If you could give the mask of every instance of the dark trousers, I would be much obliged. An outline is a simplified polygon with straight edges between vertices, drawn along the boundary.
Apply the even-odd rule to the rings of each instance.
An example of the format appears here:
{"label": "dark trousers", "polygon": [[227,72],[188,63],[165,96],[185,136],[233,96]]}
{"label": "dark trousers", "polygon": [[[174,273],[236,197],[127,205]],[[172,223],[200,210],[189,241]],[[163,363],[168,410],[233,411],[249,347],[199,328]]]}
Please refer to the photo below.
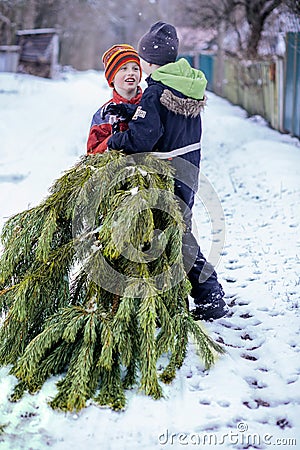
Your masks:
{"label": "dark trousers", "polygon": [[[183,238],[182,249],[184,266],[192,286],[191,294],[196,304],[201,304],[211,292],[219,291],[220,287],[215,270],[211,264],[206,259],[202,253],[200,247],[195,238],[192,232],[192,208],[194,204],[195,195],[198,189],[199,169],[199,164],[198,155],[192,153],[181,157],[173,158],[172,164],[175,169],[175,187],[174,194],[181,200],[180,204],[186,228]],[[186,157],[191,160],[186,163]]]}

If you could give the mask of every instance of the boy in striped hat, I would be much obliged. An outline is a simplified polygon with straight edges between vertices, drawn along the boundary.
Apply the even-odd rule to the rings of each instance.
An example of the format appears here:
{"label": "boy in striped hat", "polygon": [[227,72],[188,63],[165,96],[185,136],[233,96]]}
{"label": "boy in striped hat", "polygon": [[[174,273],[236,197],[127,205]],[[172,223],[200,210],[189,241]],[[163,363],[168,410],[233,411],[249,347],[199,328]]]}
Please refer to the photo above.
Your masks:
{"label": "boy in striped hat", "polygon": [[[109,111],[109,104],[120,104],[125,103],[135,105],[139,104],[142,94],[141,88],[138,86],[141,79],[142,74],[139,57],[137,51],[131,46],[127,44],[117,44],[108,49],[102,56],[102,60],[105,70],[105,76],[109,85],[113,90],[112,98],[96,111],[93,117],[87,143],[87,154],[103,153],[107,148],[107,142],[113,131],[113,121],[115,117]],[[128,127],[127,122],[123,121],[119,123],[119,131],[125,131]]]}

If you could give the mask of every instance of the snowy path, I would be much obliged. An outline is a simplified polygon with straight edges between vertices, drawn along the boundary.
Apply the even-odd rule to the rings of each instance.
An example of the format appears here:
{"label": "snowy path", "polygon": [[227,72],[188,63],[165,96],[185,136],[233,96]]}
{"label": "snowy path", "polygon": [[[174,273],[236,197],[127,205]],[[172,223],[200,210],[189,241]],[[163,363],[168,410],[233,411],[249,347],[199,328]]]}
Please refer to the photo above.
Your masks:
{"label": "snowy path", "polygon": [[[7,434],[0,437],[0,449],[25,449],[82,450],[88,448],[95,450],[135,449],[227,448],[236,449],[281,447],[287,449],[300,448],[300,372],[299,305],[300,298],[299,221],[300,188],[298,174],[300,159],[299,141],[269,129],[260,119],[247,119],[244,111],[209,93],[209,102],[203,117],[204,126],[202,170],[216,191],[224,210],[226,240],[217,268],[230,307],[230,317],[205,325],[212,336],[226,347],[227,352],[209,373],[205,372],[191,342],[187,357],[173,384],[165,388],[165,400],[155,401],[133,391],[128,393],[128,407],[124,413],[117,413],[91,405],[78,414],[63,414],[52,411],[45,402],[55,391],[55,379],[49,380],[37,396],[26,395],[18,404],[9,403],[7,398],[15,382],[6,368],[0,369],[0,424],[7,424]],[[0,227],[7,216],[41,200],[51,183],[83,153],[87,131],[92,113],[109,95],[109,91],[97,73],[70,74],[65,81],[52,82],[31,77],[16,77],[0,74],[0,193]],[[194,211],[199,239],[205,254],[209,254],[211,242],[220,240],[218,233],[210,234],[210,220],[199,200]],[[42,112],[47,107],[48,119]],[[17,122],[21,130],[15,132]]]}

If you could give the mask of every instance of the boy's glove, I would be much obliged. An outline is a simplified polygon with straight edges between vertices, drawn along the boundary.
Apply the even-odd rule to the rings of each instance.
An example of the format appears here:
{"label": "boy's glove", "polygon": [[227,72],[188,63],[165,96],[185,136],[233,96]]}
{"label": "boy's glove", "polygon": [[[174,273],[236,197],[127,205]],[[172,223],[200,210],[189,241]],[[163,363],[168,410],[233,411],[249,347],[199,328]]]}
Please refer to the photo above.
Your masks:
{"label": "boy's glove", "polygon": [[103,107],[101,112],[101,116],[103,120],[104,119],[106,115],[110,115],[117,116],[122,120],[127,121],[131,120],[134,114],[136,109],[136,105],[120,103],[120,104],[113,103],[109,103],[109,104]]}

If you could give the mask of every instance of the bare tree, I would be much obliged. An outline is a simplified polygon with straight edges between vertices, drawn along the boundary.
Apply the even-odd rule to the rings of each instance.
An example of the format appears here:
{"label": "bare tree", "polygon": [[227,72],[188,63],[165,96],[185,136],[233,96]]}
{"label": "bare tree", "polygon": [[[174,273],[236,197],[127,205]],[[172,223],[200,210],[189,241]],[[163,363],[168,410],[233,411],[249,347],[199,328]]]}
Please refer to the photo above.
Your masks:
{"label": "bare tree", "polygon": [[18,28],[22,21],[23,7],[26,1],[22,0],[12,0],[10,1],[0,0],[0,45],[10,45],[14,43],[15,37],[15,32]]}
{"label": "bare tree", "polygon": [[[229,32],[234,32],[236,37],[237,45],[237,53],[249,58],[253,59],[257,57],[258,49],[259,44],[266,21],[275,9],[281,5],[289,3],[299,3],[299,0],[210,0],[209,2],[205,0],[186,0],[185,5],[179,8],[180,16],[184,18],[184,23],[194,27],[210,28],[219,29],[225,26],[225,34]],[[179,16],[177,10],[177,21],[179,21]]]}
{"label": "bare tree", "polygon": [[249,25],[250,29],[248,36],[247,43],[247,53],[250,58],[256,58],[258,51],[258,47],[261,36],[266,20],[274,10],[276,8],[284,2],[282,0],[254,0],[250,1],[244,1],[245,5],[246,19]]}
{"label": "bare tree", "polygon": [[27,1],[23,6],[23,17],[22,24],[25,30],[26,29],[33,29],[35,26],[36,12],[37,4],[36,0],[27,0]]}

